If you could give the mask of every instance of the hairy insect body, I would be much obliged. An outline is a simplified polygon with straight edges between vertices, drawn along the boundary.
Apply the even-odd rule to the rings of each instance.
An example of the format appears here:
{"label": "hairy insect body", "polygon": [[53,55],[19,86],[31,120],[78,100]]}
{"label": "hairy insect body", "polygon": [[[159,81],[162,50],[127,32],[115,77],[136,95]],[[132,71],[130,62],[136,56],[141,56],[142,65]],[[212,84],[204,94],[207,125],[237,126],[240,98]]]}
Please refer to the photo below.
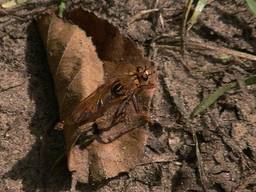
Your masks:
{"label": "hairy insect body", "polygon": [[126,115],[126,109],[128,105],[132,102],[136,113],[140,113],[139,105],[137,99],[137,95],[142,91],[146,89],[150,89],[154,88],[154,84],[149,82],[150,76],[154,73],[147,68],[143,69],[142,67],[137,67],[136,72],[129,74],[124,75],[123,77],[117,78],[106,83],[97,88],[93,93],[79,103],[75,108],[71,116],[74,123],[80,126],[87,123],[91,122],[95,122],[98,118],[102,117],[107,110],[113,106],[117,106],[112,118],[110,121],[110,125],[102,130],[109,130],[113,126],[119,123]]}
{"label": "hairy insect body", "polygon": [[112,82],[102,85],[97,89],[90,95],[85,99],[80,102],[78,106],[77,105],[72,114],[72,116],[73,120],[76,124],[81,125],[86,123],[95,121],[98,118],[102,116],[107,109],[113,105],[120,103],[124,98],[125,100],[125,94],[117,94],[114,89],[118,89],[118,93],[121,91],[119,87],[118,88],[114,87],[116,86],[115,82]]}

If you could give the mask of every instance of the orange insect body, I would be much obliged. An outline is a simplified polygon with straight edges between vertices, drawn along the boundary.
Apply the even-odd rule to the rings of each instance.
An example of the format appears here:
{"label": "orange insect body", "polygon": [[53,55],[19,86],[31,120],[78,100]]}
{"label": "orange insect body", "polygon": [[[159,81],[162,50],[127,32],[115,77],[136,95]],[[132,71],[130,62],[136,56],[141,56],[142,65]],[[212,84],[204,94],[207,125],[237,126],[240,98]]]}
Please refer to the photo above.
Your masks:
{"label": "orange insect body", "polygon": [[104,115],[104,114],[109,107],[119,104],[120,105],[117,110],[113,118],[113,120],[118,117],[122,114],[124,110],[126,105],[132,100],[136,111],[138,112],[138,105],[136,99],[136,94],[144,89],[150,89],[155,86],[149,82],[149,76],[154,73],[149,70],[145,68],[137,67],[137,72],[126,75],[123,77],[112,80],[104,84],[99,87],[90,95],[79,103],[75,108],[72,114],[72,118],[74,122],[79,125],[82,125],[86,123],[95,121],[98,118]]}

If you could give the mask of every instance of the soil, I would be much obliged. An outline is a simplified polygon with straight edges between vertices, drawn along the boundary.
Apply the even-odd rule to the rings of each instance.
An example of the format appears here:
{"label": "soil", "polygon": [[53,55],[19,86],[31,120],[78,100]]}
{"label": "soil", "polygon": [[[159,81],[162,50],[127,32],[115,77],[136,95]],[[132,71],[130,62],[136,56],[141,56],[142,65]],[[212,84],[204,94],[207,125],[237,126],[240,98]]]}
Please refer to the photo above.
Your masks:
{"label": "soil", "polygon": [[[89,0],[83,1],[69,0],[67,10],[82,7],[93,12],[117,26],[125,34],[130,37],[145,49],[145,54],[155,61],[159,83],[152,102],[152,117],[154,124],[147,129],[151,135],[144,155],[154,154],[155,161],[141,165],[130,171],[101,183],[81,184],[77,186],[77,191],[94,191],[101,192],[114,191],[153,192],[172,191],[176,192],[193,191],[229,192],[234,191],[256,191],[256,138],[255,86],[245,87],[240,79],[256,73],[255,61],[227,56],[217,51],[213,52],[205,49],[188,48],[183,62],[178,47],[174,45],[175,34],[179,34],[183,16],[185,1],[179,1],[159,0],[159,7],[165,7],[161,11],[144,15],[131,22],[135,15],[142,10],[152,9],[155,1],[145,0],[101,0],[97,1]],[[0,191],[14,192],[19,191],[69,191],[71,183],[70,174],[67,170],[65,158],[54,164],[59,157],[64,154],[65,145],[62,132],[52,129],[58,121],[58,106],[54,92],[54,87],[48,67],[45,49],[39,35],[34,18],[41,12],[57,5],[57,1],[45,0],[37,1],[33,0],[26,5],[9,10],[0,10],[0,149]],[[208,43],[252,54],[256,52],[256,18],[248,9],[244,1],[234,0],[216,0],[210,2],[204,10],[198,21],[189,32],[188,39],[193,37],[201,40],[203,44]],[[223,96],[205,112],[193,119],[189,119],[189,115],[200,101],[220,86],[233,80],[240,82],[240,89],[233,90]],[[164,27],[159,20],[160,12],[163,19]]]}

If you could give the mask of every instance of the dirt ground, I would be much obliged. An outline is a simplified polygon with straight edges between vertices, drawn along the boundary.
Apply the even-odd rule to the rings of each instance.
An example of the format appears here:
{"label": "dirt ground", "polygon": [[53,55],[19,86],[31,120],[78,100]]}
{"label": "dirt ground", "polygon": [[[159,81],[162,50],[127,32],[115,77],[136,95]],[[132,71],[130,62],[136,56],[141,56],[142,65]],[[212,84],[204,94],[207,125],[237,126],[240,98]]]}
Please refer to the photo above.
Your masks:
{"label": "dirt ground", "polygon": [[[241,82],[240,89],[234,90],[223,96],[203,114],[193,120],[189,119],[189,115],[198,103],[218,87],[225,83],[255,74],[256,70],[256,61],[232,57],[208,50],[188,47],[186,55],[186,63],[182,62],[178,47],[173,44],[175,34],[179,34],[183,16],[185,1],[159,0],[159,7],[164,7],[161,12],[164,23],[163,27],[159,21],[159,12],[144,15],[133,22],[129,22],[134,16],[142,10],[153,9],[154,0],[101,0],[97,1],[89,0],[82,1],[76,0],[70,0],[68,9],[73,9],[81,6],[86,9],[94,12],[119,27],[121,31],[145,48],[145,52],[156,64],[159,83],[153,99],[152,108],[152,118],[155,124],[147,129],[151,135],[144,155],[154,155],[156,160],[150,163],[139,166],[129,172],[97,184],[78,184],[77,191],[91,191],[104,192],[117,191],[134,192],[191,191],[229,192],[233,191],[250,192],[256,191],[256,138],[255,86],[245,87]],[[71,179],[64,159],[51,172],[51,168],[56,160],[63,153],[65,145],[62,133],[53,129],[54,125],[58,120],[58,107],[54,92],[54,87],[47,64],[46,54],[35,23],[33,19],[42,11],[56,5],[57,1],[47,0],[34,1],[28,4],[7,12],[0,10],[0,138],[0,191],[13,192],[24,191],[69,191]],[[206,7],[198,21],[191,30],[188,38],[196,38],[212,45],[226,47],[247,53],[256,54],[256,17],[250,13],[244,1],[234,0],[213,0]],[[192,134],[193,129],[196,133],[200,155],[196,148]]]}

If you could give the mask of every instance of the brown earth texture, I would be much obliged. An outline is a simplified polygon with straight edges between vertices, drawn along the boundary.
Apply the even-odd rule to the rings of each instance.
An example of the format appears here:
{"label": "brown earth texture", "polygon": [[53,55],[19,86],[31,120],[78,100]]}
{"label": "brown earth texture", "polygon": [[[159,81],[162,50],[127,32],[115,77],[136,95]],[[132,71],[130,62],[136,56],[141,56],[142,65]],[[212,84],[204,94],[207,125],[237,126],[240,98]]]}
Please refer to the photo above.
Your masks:
{"label": "brown earth texture", "polygon": [[[243,192],[256,192],[256,140],[255,85],[246,86],[243,82],[243,78],[254,75],[256,71],[256,60],[254,55],[256,51],[256,17],[250,12],[244,0],[210,0],[198,20],[188,33],[184,59],[181,57],[180,48],[176,39],[180,37],[186,1],[164,0],[158,0],[157,6],[154,0],[68,0],[66,12],[81,7],[94,13],[118,27],[121,32],[136,42],[145,50],[145,55],[155,63],[158,82],[151,106],[151,123],[147,130],[150,136],[145,151],[145,157],[150,156],[151,161],[140,165],[130,171],[99,183],[82,184],[78,183],[76,187],[77,191],[114,192],[178,192],[189,191],[230,192],[234,191]],[[56,160],[65,152],[65,142],[62,132],[54,129],[55,124],[59,121],[58,106],[54,91],[54,86],[47,62],[46,51],[44,47],[36,25],[35,18],[44,11],[53,7],[57,8],[58,0],[30,0],[25,4],[9,9],[0,9],[0,192],[20,192],[45,191],[50,192],[69,191],[71,187],[71,176],[67,169],[67,163],[64,157],[55,165]],[[223,95],[210,107],[192,120],[189,115],[199,103],[217,88],[232,81],[239,83],[238,89],[234,89]],[[238,51],[231,55],[221,51],[223,47]],[[188,43],[195,39],[199,44]],[[149,13],[142,12],[149,9]]]}

